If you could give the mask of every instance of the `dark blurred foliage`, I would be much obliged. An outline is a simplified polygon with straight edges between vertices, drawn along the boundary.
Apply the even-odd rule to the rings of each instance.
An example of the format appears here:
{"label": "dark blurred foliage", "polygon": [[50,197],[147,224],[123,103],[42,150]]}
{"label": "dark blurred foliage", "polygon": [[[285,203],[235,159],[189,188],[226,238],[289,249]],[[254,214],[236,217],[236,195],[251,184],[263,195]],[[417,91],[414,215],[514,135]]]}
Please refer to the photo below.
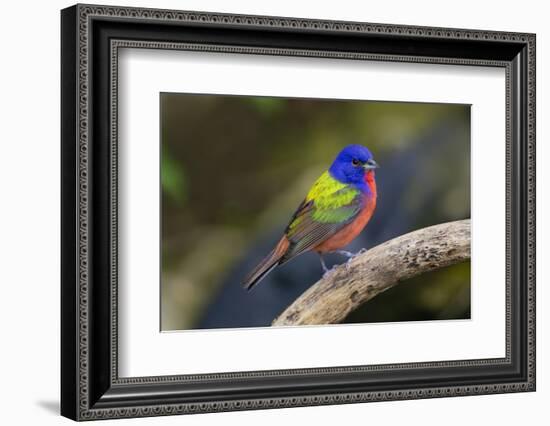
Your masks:
{"label": "dark blurred foliage", "polygon": [[[161,97],[162,157],[161,170],[162,194],[162,263],[161,306],[163,330],[201,328],[266,326],[299,295],[321,277],[321,269],[317,254],[308,253],[276,269],[250,293],[240,288],[243,277],[276,243],[294,211],[316,178],[327,169],[340,149],[351,142],[368,146],[381,167],[377,172],[379,198],[376,212],[365,230],[347,249],[354,251],[370,247],[412,230],[470,216],[470,109],[466,105],[297,99],[177,94],[163,93]],[[468,262],[412,279],[381,294],[350,315],[346,322],[364,322],[462,319],[470,317],[470,266]],[[339,255],[326,257],[333,264],[345,261]]]}

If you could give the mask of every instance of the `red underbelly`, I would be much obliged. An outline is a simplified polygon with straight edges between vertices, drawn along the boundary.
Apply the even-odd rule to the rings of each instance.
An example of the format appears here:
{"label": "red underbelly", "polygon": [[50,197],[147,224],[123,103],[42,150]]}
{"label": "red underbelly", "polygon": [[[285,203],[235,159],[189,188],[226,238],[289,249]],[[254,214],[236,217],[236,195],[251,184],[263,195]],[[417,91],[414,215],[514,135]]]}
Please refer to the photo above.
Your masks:
{"label": "red underbelly", "polygon": [[350,223],[343,228],[331,237],[318,245],[312,249],[320,253],[325,253],[341,249],[342,248],[352,242],[362,231],[372,216],[375,206],[375,201],[374,201],[367,204],[363,210],[354,221]]}

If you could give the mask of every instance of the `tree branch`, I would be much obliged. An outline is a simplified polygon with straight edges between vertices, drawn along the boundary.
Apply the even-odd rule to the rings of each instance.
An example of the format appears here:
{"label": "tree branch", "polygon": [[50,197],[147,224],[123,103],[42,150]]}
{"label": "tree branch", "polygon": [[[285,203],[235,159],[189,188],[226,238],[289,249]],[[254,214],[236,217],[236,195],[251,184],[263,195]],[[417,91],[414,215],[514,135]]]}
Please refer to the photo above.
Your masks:
{"label": "tree branch", "polygon": [[330,324],[342,322],[350,312],[382,292],[405,280],[421,274],[470,259],[470,219],[436,225],[415,231],[395,238],[356,256],[347,263],[334,268],[304,293],[273,321],[272,326]]}

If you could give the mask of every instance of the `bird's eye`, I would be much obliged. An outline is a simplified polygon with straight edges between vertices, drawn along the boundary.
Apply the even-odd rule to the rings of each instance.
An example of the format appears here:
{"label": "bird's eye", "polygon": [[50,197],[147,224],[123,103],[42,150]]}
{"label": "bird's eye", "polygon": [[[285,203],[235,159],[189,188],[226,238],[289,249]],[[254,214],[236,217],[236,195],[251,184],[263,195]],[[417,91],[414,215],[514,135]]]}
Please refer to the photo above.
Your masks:
{"label": "bird's eye", "polygon": [[352,162],[353,166],[359,166],[360,162],[359,160],[355,159],[353,159]]}

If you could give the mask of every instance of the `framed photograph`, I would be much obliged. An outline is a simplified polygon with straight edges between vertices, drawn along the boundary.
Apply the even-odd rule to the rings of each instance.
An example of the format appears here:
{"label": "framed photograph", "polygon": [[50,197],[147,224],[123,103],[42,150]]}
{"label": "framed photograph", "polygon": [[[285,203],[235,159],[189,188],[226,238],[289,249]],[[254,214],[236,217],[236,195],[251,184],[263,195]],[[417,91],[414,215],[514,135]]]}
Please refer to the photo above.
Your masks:
{"label": "framed photograph", "polygon": [[61,11],[62,87],[62,307],[61,414],[75,420],[86,420],[484,394],[535,390],[535,35],[487,31],[85,5],[77,5]]}

